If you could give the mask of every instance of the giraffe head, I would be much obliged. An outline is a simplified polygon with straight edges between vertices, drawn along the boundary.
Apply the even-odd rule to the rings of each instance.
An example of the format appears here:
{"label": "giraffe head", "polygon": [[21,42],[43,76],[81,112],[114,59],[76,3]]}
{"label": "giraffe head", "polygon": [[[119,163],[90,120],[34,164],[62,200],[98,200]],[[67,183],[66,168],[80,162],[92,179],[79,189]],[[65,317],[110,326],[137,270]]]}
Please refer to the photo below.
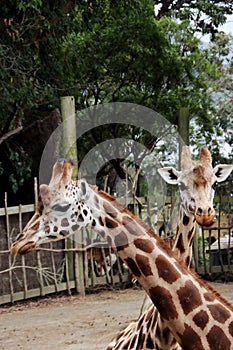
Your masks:
{"label": "giraffe head", "polygon": [[181,170],[179,171],[171,167],[160,168],[158,172],[167,183],[172,184],[177,184],[179,188],[181,203],[187,216],[193,215],[198,223],[202,226],[211,226],[215,220],[215,211],[213,207],[214,189],[214,185],[218,182],[225,181],[233,169],[233,165],[223,164],[218,165],[213,168],[212,165],[212,158],[210,152],[205,146],[200,149],[199,160],[193,160],[188,146],[184,146],[182,151],[181,160]]}
{"label": "giraffe head", "polygon": [[72,178],[73,165],[72,161],[68,161],[60,160],[55,163],[51,179],[49,185],[42,184],[40,187],[39,198],[36,210],[34,215],[24,228],[22,233],[18,235],[15,242],[12,245],[10,251],[12,255],[21,254],[25,254],[32,250],[37,246],[44,243],[61,239],[66,237],[72,234],[82,227],[85,227],[92,223],[93,225],[91,211],[82,199],[86,194],[85,181],[73,181]]}

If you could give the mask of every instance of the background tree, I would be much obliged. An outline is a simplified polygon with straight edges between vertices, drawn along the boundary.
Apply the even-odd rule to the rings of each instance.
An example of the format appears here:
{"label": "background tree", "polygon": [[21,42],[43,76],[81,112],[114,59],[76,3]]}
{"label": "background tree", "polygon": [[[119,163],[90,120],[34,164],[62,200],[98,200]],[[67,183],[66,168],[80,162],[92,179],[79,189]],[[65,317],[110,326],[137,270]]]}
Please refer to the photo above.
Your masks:
{"label": "background tree", "polygon": [[[24,181],[25,177],[30,175],[30,157],[9,136],[30,125],[36,120],[43,119],[49,111],[59,106],[59,97],[70,93],[76,97],[77,109],[82,109],[90,105],[106,102],[123,101],[141,104],[156,110],[176,125],[177,111],[181,106],[189,107],[192,116],[198,115],[199,125],[204,125],[205,130],[212,131],[213,119],[210,113],[213,105],[209,91],[211,84],[215,82],[219,73],[216,60],[212,59],[207,49],[203,48],[195,32],[210,33],[214,41],[217,27],[224,22],[226,14],[232,13],[232,5],[230,1],[144,1],[112,1],[108,0],[90,1],[46,1],[37,0],[27,1],[23,0],[17,1],[12,0],[2,4],[0,23],[1,36],[0,43],[0,63],[1,67],[0,92],[1,117],[0,122],[0,139],[5,148],[4,152],[14,165],[13,170],[9,177],[16,191],[19,183]],[[150,136],[141,131],[124,128],[107,128],[104,133],[105,137],[128,135],[136,138],[140,135],[140,141],[147,145],[151,144]],[[90,135],[85,135],[80,155],[92,147],[97,134],[94,129]],[[1,172],[6,172],[6,167],[2,164]]]}

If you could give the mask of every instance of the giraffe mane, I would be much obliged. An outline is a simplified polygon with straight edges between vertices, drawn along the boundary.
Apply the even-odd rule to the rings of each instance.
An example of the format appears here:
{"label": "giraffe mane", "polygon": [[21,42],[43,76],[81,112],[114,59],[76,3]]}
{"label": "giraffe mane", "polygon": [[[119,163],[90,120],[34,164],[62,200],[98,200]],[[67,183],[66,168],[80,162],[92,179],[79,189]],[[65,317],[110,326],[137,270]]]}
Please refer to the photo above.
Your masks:
{"label": "giraffe mane", "polygon": [[[190,267],[190,272],[199,282],[201,286],[202,286],[212,294],[221,302],[227,306],[228,306],[229,310],[230,308],[232,312],[233,310],[233,305],[227,300],[218,292],[204,280],[192,269]],[[184,260],[183,262],[181,259],[181,263],[185,266]]]}
{"label": "giraffe mane", "polygon": [[140,224],[140,226],[144,228],[149,235],[156,238],[157,236],[155,232],[144,222],[134,214],[127,208],[126,208],[122,205],[113,197],[105,192],[101,190],[97,190],[96,192],[103,198],[110,201],[112,206],[114,207],[122,213],[124,213],[128,215],[139,224]]}

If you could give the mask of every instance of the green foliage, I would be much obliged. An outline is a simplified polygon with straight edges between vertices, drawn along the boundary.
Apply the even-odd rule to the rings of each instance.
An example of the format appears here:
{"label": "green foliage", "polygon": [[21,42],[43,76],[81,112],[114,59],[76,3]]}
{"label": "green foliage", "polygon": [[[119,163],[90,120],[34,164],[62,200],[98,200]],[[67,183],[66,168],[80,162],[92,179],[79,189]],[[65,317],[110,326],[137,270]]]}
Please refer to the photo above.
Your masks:
{"label": "green foliage", "polygon": [[224,33],[220,33],[215,37],[215,42],[210,45],[209,50],[209,58],[211,62],[216,63],[219,73],[214,80],[209,88],[206,92],[211,103],[208,116],[214,128],[210,129],[204,127],[197,127],[198,123],[195,121],[191,125],[191,143],[195,145],[198,149],[202,144],[208,144],[212,154],[215,163],[224,162],[232,160],[233,150],[233,110],[232,106],[233,94],[232,90],[233,80],[233,69],[232,71],[233,59],[232,55],[233,49],[233,37]]}
{"label": "green foliage", "polygon": [[15,194],[18,190],[19,186],[21,186],[24,184],[25,180],[29,178],[31,174],[31,160],[22,148],[23,147],[19,147],[17,151],[15,151],[11,149],[9,150],[10,152],[9,158],[14,166],[13,171],[9,176],[9,180],[12,184],[12,189]]}
{"label": "green foliage", "polygon": [[[213,129],[213,119],[211,114],[213,110],[212,96],[209,92],[212,85],[216,84],[218,73],[219,60],[215,60],[214,53],[202,47],[195,32],[209,33],[216,39],[216,29],[225,19],[225,15],[232,11],[232,4],[228,1],[178,1],[126,0],[113,1],[109,0],[77,1],[9,0],[2,5],[0,23],[1,36],[0,45],[0,137],[22,124],[24,127],[45,116],[49,107],[59,107],[59,96],[74,95],[78,109],[105,102],[124,101],[135,103],[150,107],[169,119],[172,123],[177,124],[177,112],[180,107],[188,107],[193,117],[198,116],[198,122],[209,136]],[[14,155],[11,160],[19,177],[25,177],[28,171],[21,174]],[[130,129],[114,131],[115,136],[130,134]],[[94,139],[90,134],[85,141],[89,149]],[[148,136],[142,131],[139,142],[147,142]],[[157,17],[154,12],[154,5],[161,4]],[[138,131],[132,130],[131,137],[138,137]],[[10,178],[16,190],[13,174]],[[225,52],[221,51],[219,57]],[[17,149],[11,150],[17,153]]]}

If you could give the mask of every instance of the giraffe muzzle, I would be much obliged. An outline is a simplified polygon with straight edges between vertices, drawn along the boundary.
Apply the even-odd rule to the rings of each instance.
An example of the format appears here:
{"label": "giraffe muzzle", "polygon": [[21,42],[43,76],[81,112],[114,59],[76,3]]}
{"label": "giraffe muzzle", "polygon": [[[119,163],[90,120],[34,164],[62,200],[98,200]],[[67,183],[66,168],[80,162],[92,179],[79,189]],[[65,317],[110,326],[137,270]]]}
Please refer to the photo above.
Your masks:
{"label": "giraffe muzzle", "polygon": [[196,209],[195,217],[198,224],[202,226],[208,227],[212,225],[215,222],[216,218],[216,214],[214,209],[213,208],[203,209],[199,207],[198,207],[197,211]]}
{"label": "giraffe muzzle", "polygon": [[12,244],[10,249],[10,253],[12,256],[16,256],[17,254],[24,255],[35,249],[36,245],[36,243],[31,241],[32,242],[28,241],[26,242],[23,240],[19,241],[17,241]]}

